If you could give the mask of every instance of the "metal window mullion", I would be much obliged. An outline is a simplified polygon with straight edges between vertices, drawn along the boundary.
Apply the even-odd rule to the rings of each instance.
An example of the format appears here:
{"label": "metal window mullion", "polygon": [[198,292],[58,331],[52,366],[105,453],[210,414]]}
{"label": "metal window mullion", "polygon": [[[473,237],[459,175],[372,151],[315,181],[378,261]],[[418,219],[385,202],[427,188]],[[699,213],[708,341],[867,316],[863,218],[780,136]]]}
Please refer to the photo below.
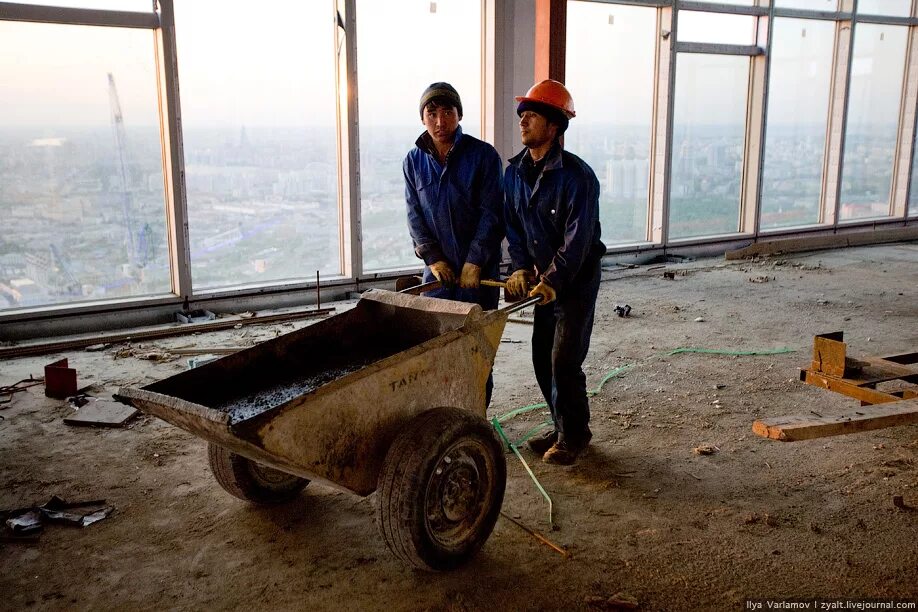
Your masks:
{"label": "metal window mullion", "polygon": [[817,11],[802,9],[775,8],[773,16],[783,18],[806,19],[828,21],[846,21],[851,20],[852,16],[850,12],[835,11],[831,12]]}
{"label": "metal window mullion", "polygon": [[914,153],[916,110],[916,101],[918,101],[918,28],[911,27],[908,33],[899,118],[899,125],[890,191],[890,215],[894,217],[906,217],[908,212],[910,177]]}
{"label": "metal window mullion", "polygon": [[185,174],[174,19],[173,0],[159,0],[161,12],[161,25],[154,32],[157,86],[160,114],[160,127],[163,161],[164,183],[171,283],[173,292],[180,297],[187,298],[192,295],[193,289],[192,285]]}
{"label": "metal window mullion", "polygon": [[154,29],[160,26],[159,16],[154,12],[141,12],[61,7],[0,2],[0,21],[16,21],[70,25],[103,26],[146,29]]}
{"label": "metal window mullion", "polygon": [[[654,118],[655,148],[663,147],[662,160],[659,155],[655,155],[654,179],[655,183],[651,211],[650,241],[665,247],[669,240],[669,224],[671,195],[673,132],[674,122],[673,118],[674,108],[677,56],[675,46],[678,24],[678,0],[674,0],[674,8],[661,8],[658,12],[658,56],[666,60],[667,71],[664,75],[659,72],[664,62],[658,62],[655,102],[659,106],[665,107],[665,114],[661,123],[659,108]],[[668,17],[670,26],[669,35],[663,39],[663,26]],[[657,192],[656,183],[659,179],[661,190]],[[657,162],[662,162],[662,168],[656,168]]]}
{"label": "metal window mullion", "polygon": [[763,55],[765,53],[764,49],[756,45],[739,45],[693,42],[676,42],[674,46],[676,52],[688,53],[751,56]]}
{"label": "metal window mullion", "polygon": [[[847,120],[847,114],[854,46],[854,20],[848,22],[840,21],[836,23],[835,49],[833,55],[833,73],[830,94],[829,116],[827,123],[827,131],[820,212],[820,222],[837,227],[839,218]],[[843,43],[848,46],[843,49]]]}
{"label": "metal window mullion", "polygon": [[[344,9],[345,40],[344,44],[346,84],[340,82],[341,73],[340,66],[335,71],[338,82],[339,136],[339,238],[341,273],[348,278],[359,279],[363,274],[362,232],[360,184],[358,92],[357,65],[356,0],[338,0],[334,5],[337,14],[337,8],[343,1]],[[342,114],[341,95],[347,94]]]}
{"label": "metal window mullion", "polygon": [[918,25],[918,19],[910,17],[880,16],[882,15],[858,15],[856,19],[861,23],[867,23],[883,25],[900,25],[911,26]]}
{"label": "metal window mullion", "polygon": [[[775,22],[772,8],[771,15],[758,18],[767,20],[767,38],[765,44],[766,52],[763,57],[750,57],[750,85],[748,94],[751,99],[747,101],[747,139],[744,168],[755,173],[749,180],[744,180],[744,189],[742,205],[740,231],[758,236],[761,216],[764,163],[766,150],[767,119],[770,83],[771,52]],[[757,34],[760,30],[761,23],[757,23]],[[755,137],[752,142],[747,141],[751,137]]]}

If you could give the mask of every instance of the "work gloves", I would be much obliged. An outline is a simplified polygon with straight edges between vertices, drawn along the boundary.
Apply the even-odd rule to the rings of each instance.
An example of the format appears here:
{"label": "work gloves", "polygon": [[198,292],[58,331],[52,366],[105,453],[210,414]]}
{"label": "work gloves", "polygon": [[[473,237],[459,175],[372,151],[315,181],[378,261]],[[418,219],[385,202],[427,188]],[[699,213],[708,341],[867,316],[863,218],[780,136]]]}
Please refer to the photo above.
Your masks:
{"label": "work gloves", "polygon": [[429,268],[434,277],[444,285],[451,286],[455,281],[455,275],[449,264],[446,261],[442,260],[429,265]]}
{"label": "work gloves", "polygon": [[523,269],[519,269],[511,274],[506,283],[507,292],[512,296],[518,298],[522,298],[528,294],[530,281],[533,275],[529,270]]}
{"label": "work gloves", "polygon": [[480,281],[480,266],[467,262],[462,266],[459,282],[459,287],[467,289],[474,289],[479,287]]}
{"label": "work gloves", "polygon": [[534,297],[538,296],[542,298],[538,305],[545,305],[555,300],[557,296],[556,291],[548,284],[543,280],[538,283],[529,293],[529,297]]}

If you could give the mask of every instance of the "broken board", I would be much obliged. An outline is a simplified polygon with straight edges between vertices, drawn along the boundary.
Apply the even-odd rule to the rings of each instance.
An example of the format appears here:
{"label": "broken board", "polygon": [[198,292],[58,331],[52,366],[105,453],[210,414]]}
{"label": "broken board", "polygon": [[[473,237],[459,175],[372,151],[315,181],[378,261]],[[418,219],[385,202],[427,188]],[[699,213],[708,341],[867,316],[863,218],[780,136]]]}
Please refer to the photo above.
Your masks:
{"label": "broken board", "polygon": [[64,419],[65,424],[77,426],[112,427],[123,427],[140,412],[134,407],[106,400],[97,400],[80,407],[75,414]]}
{"label": "broken board", "polygon": [[918,399],[910,399],[862,407],[840,416],[802,415],[770,418],[754,421],[753,432],[760,436],[782,441],[795,441],[853,433],[903,425],[918,423]]}

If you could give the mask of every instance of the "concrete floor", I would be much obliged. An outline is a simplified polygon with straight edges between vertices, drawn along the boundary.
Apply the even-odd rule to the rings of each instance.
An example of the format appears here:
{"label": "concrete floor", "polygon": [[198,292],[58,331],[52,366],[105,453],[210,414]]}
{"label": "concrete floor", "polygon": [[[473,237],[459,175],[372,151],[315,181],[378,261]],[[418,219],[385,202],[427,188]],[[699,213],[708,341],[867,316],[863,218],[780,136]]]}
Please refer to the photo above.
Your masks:
{"label": "concrete floor", "polygon": [[[73,409],[43,396],[40,386],[18,395],[0,414],[0,509],[46,502],[53,493],[70,500],[106,498],[117,510],[110,518],[82,529],[50,525],[35,543],[0,543],[0,609],[115,609],[504,610],[616,609],[616,601],[635,600],[643,610],[742,609],[747,598],[887,597],[918,601],[918,511],[894,507],[893,496],[918,509],[918,426],[907,426],[796,443],[778,443],[751,434],[754,419],[791,414],[838,414],[858,406],[854,400],[798,382],[797,368],[809,365],[813,334],[844,330],[851,355],[881,355],[918,350],[918,243],[907,243],[728,262],[709,259],[665,267],[677,275],[666,281],[659,267],[610,268],[604,273],[592,346],[585,365],[589,387],[623,364],[632,368],[610,380],[591,401],[594,437],[590,453],[574,467],[545,466],[529,450],[522,453],[555,504],[555,530],[548,523],[547,506],[516,457],[507,454],[508,480],[503,511],[571,553],[567,559],[502,517],[480,554],[468,565],[451,573],[429,574],[409,570],[389,555],[374,525],[376,494],[363,499],[316,484],[282,507],[258,508],[230,497],[213,481],[202,441],[154,418],[140,417],[127,429],[102,430],[69,427],[61,422]],[[96,395],[110,394],[123,385],[142,385],[186,369],[185,358],[158,363],[137,358],[153,351],[185,346],[246,346],[305,325],[296,322],[144,343],[127,356],[126,345],[0,362],[0,386],[41,372],[42,365],[65,356]],[[495,391],[489,417],[541,400],[529,365],[528,325],[508,324],[495,366]],[[795,352],[756,356],[667,353],[682,346],[735,352],[791,349]],[[510,438],[521,435],[545,418],[538,409],[507,421]],[[627,303],[633,308],[628,319],[615,316],[613,306]],[[692,452],[702,444],[717,449],[711,456]]]}

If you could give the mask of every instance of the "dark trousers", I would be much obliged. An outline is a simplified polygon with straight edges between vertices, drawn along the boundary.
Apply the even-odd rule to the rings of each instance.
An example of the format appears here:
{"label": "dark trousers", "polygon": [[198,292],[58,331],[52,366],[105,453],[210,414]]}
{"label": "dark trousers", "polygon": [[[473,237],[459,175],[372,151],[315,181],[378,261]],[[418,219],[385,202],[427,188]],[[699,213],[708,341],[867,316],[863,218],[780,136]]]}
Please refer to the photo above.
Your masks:
{"label": "dark trousers", "polygon": [[535,374],[540,388],[550,409],[556,430],[569,442],[576,444],[583,442],[588,436],[590,416],[585,377],[582,366],[588,352],[601,273],[600,259],[585,264],[570,286],[566,288],[556,301],[546,305],[535,307],[532,343],[532,357]]}

